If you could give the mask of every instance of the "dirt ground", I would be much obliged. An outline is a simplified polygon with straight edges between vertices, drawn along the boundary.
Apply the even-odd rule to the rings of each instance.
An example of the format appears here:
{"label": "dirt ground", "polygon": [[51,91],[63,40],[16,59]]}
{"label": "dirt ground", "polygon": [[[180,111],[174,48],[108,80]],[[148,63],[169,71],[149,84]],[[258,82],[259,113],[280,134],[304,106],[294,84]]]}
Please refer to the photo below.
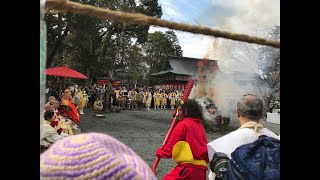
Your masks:
{"label": "dirt ground", "polygon": [[[81,122],[80,127],[82,133],[89,132],[100,132],[108,134],[119,140],[131,148],[147,162],[151,167],[155,160],[155,152],[157,148],[161,146],[171,123],[173,110],[169,109],[163,110],[156,110],[152,109],[149,111],[145,111],[145,109],[139,110],[125,110],[118,113],[114,112],[105,114],[105,117],[99,118],[95,116],[95,112],[89,109],[84,109],[85,114],[81,116]],[[157,177],[160,179],[173,168],[175,164],[173,160],[169,159],[161,159],[157,168]],[[280,125],[262,121],[262,125],[267,128],[280,135]],[[207,133],[207,138],[209,142],[224,135],[225,133]],[[236,129],[240,125],[234,120],[230,122],[230,129]]]}

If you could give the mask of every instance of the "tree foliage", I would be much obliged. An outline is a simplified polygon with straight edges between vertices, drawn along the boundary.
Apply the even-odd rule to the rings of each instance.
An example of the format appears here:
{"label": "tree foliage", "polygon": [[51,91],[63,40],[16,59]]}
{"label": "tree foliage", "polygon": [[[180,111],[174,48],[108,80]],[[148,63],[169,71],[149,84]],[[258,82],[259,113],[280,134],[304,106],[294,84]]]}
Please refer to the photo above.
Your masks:
{"label": "tree foliage", "polygon": [[155,83],[155,79],[151,77],[150,76],[150,74],[165,70],[168,68],[168,56],[171,55],[178,56],[182,56],[183,54],[182,50],[179,44],[178,39],[176,35],[173,30],[172,32],[171,30],[164,33],[160,31],[157,31],[153,33],[148,34],[148,40],[147,42],[143,44],[146,61],[149,68],[148,75],[150,78],[150,82],[151,84]]}
{"label": "tree foliage", "polygon": [[[258,73],[262,79],[266,81],[271,89],[274,89],[279,86],[280,82],[280,49],[267,46],[262,46],[258,45],[232,41],[228,41],[226,45],[229,51],[225,58],[230,61],[240,62],[250,67],[254,71]],[[266,34],[266,38],[280,40],[280,26],[275,26]]]}
{"label": "tree foliage", "polygon": [[[48,30],[48,54],[47,67],[56,66],[63,64],[68,64],[68,67],[75,68],[88,76],[93,76],[97,77],[104,76],[111,70],[113,71],[116,66],[120,64],[126,66],[128,63],[130,50],[133,43],[131,42],[144,43],[147,39],[147,37],[149,26],[141,25],[129,25],[107,20],[102,20],[88,16],[73,14],[59,14],[57,15],[47,14],[46,19]],[[162,17],[162,10],[160,5],[159,7],[157,0],[115,0],[111,1],[107,0],[75,0],[78,2],[95,6],[135,13],[142,13],[151,16]]]}
{"label": "tree foliage", "polygon": [[[267,46],[262,46],[264,47],[259,48],[260,54],[259,53],[258,63],[261,75],[262,78],[267,81],[267,82],[272,89],[277,88],[279,88],[280,84],[280,49]],[[280,26],[276,26],[269,32],[267,37],[271,39],[280,39]]]}

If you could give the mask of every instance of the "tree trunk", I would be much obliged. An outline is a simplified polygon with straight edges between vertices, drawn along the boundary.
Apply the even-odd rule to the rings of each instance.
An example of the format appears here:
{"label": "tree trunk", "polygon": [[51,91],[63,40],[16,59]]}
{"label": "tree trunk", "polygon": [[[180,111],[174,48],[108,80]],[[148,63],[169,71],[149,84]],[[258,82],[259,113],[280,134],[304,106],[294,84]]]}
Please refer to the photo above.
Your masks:
{"label": "tree trunk", "polygon": [[105,112],[109,112],[111,108],[111,89],[112,85],[111,82],[113,78],[112,76],[113,76],[112,70],[109,70],[108,75],[108,87],[105,94],[104,99],[104,110]]}
{"label": "tree trunk", "polygon": [[107,99],[108,97],[107,101],[108,99],[108,107],[110,110],[112,105],[111,102],[111,94],[113,79],[113,72],[114,71],[110,70],[108,76],[109,74],[108,87],[108,94]]}
{"label": "tree trunk", "polygon": [[120,68],[124,68],[124,53],[125,55],[124,48],[125,50],[124,44],[125,46],[123,39],[124,31],[126,26],[124,25],[126,24],[123,24],[122,29],[120,36],[121,50],[121,58],[120,63],[122,67]]}
{"label": "tree trunk", "polygon": [[90,82],[90,72],[88,67],[86,65],[86,76],[89,78],[86,79],[86,83],[89,88]]}
{"label": "tree trunk", "polygon": [[49,67],[50,66],[52,62],[54,57],[58,51],[59,48],[67,35],[69,31],[69,27],[67,23],[64,33],[58,38],[58,39],[55,44],[54,48],[53,49],[50,53],[47,59],[47,67]]}

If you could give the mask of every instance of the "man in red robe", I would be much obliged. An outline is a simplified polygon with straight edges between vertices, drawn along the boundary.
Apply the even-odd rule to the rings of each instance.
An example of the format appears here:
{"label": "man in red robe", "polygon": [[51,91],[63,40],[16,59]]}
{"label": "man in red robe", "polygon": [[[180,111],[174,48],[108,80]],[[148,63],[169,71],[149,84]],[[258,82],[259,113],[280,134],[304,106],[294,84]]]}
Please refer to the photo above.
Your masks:
{"label": "man in red robe", "polygon": [[[76,106],[71,102],[71,94],[69,89],[66,89],[61,99],[60,113],[62,116],[70,118],[73,122],[74,121],[78,126],[80,122],[80,117]],[[64,107],[66,108],[63,108]]]}
{"label": "man in red robe", "polygon": [[167,180],[175,179],[198,180],[206,180],[206,172],[207,168],[206,164],[209,162],[207,148],[207,143],[206,134],[203,126],[201,122],[202,114],[202,109],[198,103],[195,100],[187,99],[181,107],[181,110],[179,115],[182,120],[178,122],[168,140],[167,144],[162,147],[158,148],[156,152],[156,156],[162,158],[173,158],[177,165],[162,179]]}

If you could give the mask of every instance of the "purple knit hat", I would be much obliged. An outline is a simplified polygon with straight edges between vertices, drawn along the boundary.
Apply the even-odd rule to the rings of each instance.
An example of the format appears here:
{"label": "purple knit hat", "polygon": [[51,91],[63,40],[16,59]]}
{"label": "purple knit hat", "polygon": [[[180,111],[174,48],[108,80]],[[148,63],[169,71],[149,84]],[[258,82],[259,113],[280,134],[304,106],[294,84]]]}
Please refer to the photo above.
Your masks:
{"label": "purple knit hat", "polygon": [[98,180],[111,179],[128,180],[132,179],[157,180],[149,165],[142,160],[134,151],[114,138],[105,134],[95,133],[84,133],[79,135],[70,136],[56,142],[40,156],[40,179],[94,179]]}

